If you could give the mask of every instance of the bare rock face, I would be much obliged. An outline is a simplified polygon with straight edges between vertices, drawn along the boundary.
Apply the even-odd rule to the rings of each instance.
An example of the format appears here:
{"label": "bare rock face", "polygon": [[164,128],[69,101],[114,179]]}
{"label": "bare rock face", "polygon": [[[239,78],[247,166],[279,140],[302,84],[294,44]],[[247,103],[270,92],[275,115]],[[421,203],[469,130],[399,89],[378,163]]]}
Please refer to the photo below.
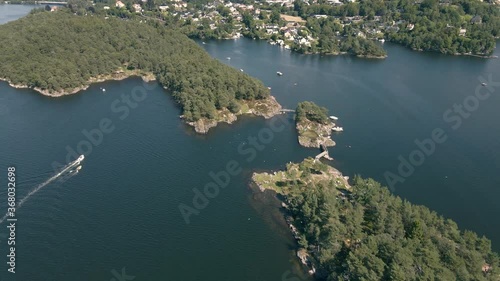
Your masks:
{"label": "bare rock face", "polygon": [[250,113],[258,116],[262,116],[267,119],[271,118],[280,113],[280,112],[282,108],[280,104],[276,101],[275,97],[271,96],[270,95],[267,99],[254,101],[252,103],[248,113]]}
{"label": "bare rock face", "polygon": [[204,134],[208,133],[209,129],[214,127],[217,126],[217,121],[212,119],[213,120],[205,119],[207,118],[203,118],[193,122],[187,122],[187,124],[193,126],[196,132],[199,133]]}
{"label": "bare rock face", "polygon": [[322,124],[308,120],[304,120],[296,123],[296,127],[298,134],[298,138],[299,144],[305,147],[309,147],[320,148],[320,145],[323,144],[328,147],[337,145],[331,138],[331,134],[332,130],[335,126],[335,123]]}
{"label": "bare rock face", "polygon": [[218,112],[218,122],[224,122],[230,124],[234,123],[237,119],[237,115],[231,112],[227,109],[223,109]]}

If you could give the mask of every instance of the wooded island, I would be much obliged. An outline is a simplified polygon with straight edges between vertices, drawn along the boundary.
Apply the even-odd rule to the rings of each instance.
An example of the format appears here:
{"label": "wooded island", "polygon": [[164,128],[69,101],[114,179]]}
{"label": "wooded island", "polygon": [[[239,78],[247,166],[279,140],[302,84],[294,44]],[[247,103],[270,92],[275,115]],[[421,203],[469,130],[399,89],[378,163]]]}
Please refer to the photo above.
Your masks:
{"label": "wooded island", "polygon": [[214,59],[193,41],[180,32],[136,21],[90,15],[80,16],[72,14],[69,9],[62,9],[54,13],[39,11],[18,20],[0,26],[0,77],[14,86],[32,88],[45,95],[56,96],[74,93],[86,88],[90,83],[115,78],[123,79],[129,75],[140,75],[150,79],[154,78],[170,92],[182,108],[185,121],[194,126],[198,132],[205,133],[219,121],[230,122],[236,120],[236,115],[247,113],[269,117],[278,113],[281,107],[270,95],[270,91],[258,80],[232,68]]}
{"label": "wooded island", "polygon": [[484,280],[500,280],[500,260],[498,254],[491,251],[491,241],[469,230],[460,230],[455,222],[438,215],[426,207],[412,204],[394,195],[386,188],[371,179],[355,178],[351,186],[339,171],[319,161],[309,158],[300,163],[288,163],[285,171],[279,171],[272,173],[253,173],[252,180],[263,190],[273,190],[284,197],[284,205],[289,215],[288,223],[299,245],[298,255],[311,269],[310,273],[323,280]]}

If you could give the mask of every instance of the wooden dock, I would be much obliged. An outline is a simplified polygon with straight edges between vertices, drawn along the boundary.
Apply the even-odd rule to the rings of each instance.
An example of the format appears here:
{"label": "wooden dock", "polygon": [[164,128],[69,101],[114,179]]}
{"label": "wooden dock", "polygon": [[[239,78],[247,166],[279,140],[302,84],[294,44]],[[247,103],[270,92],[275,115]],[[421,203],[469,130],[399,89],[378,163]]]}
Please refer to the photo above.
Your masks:
{"label": "wooden dock", "polygon": [[331,161],[332,160],[334,159],[330,157],[327,150],[326,150],[322,152],[315,157],[315,161],[320,160],[318,159],[324,158]]}
{"label": "wooden dock", "polygon": [[320,148],[322,152],[315,157],[315,161],[316,161],[322,158],[322,157],[328,160],[333,160],[333,158],[329,156],[328,149],[326,145],[321,143]]}

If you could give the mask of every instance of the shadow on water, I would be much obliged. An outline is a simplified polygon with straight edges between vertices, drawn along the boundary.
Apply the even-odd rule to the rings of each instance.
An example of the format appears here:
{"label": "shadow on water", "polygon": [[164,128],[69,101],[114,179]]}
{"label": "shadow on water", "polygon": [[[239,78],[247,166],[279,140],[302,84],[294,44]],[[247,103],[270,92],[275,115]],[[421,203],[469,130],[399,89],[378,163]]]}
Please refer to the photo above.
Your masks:
{"label": "shadow on water", "polygon": [[282,206],[282,196],[273,191],[269,190],[261,191],[257,185],[251,181],[248,185],[249,194],[248,195],[248,201],[251,206],[271,230],[285,242],[290,252],[290,265],[289,274],[285,272],[282,276],[282,280],[298,280],[296,279],[286,279],[292,276],[298,278],[301,280],[307,280],[311,281],[315,279],[307,274],[308,268],[301,263],[297,257],[296,252],[299,247],[291,232],[285,219],[289,214]]}

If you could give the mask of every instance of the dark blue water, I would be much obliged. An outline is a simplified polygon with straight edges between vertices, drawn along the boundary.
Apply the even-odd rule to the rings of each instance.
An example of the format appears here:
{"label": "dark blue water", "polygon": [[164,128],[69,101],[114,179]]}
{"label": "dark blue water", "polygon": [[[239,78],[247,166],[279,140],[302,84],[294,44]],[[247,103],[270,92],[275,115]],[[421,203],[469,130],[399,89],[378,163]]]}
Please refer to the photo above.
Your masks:
{"label": "dark blue water", "polygon": [[[137,78],[97,84],[79,94],[55,99],[42,96],[30,90],[14,89],[0,82],[0,184],[1,212],[5,207],[7,166],[16,165],[19,199],[53,174],[52,162],[66,163],[67,149],[85,151],[86,157],[79,174],[63,182],[54,182],[39,190],[17,212],[16,275],[6,273],[6,229],[0,230],[0,280],[110,280],[123,270],[137,280],[284,280],[293,276],[289,271],[300,271],[289,232],[281,227],[280,214],[269,197],[253,193],[248,184],[252,170],[283,169],[286,163],[315,155],[318,151],[299,147],[291,115],[284,116],[282,129],[248,162],[248,154],[238,153],[238,146],[248,144],[248,138],[256,136],[275,121],[246,117],[231,125],[220,125],[207,135],[197,135],[179,120],[180,111],[167,92],[153,82],[145,84]],[[306,56],[293,54],[262,42],[239,40],[207,43],[204,47],[212,56],[263,80],[284,107],[294,108],[299,101],[311,100],[329,109],[346,131],[333,137],[338,145],[332,150],[333,164],[348,175],[359,174],[385,182],[384,173],[390,171],[397,174],[398,155],[406,157],[416,148],[413,140],[429,138],[433,129],[442,128],[448,137],[404,182],[395,185],[394,192],[416,203],[423,204],[458,222],[461,227],[471,229],[492,239],[494,248],[500,250],[499,228],[495,221],[500,208],[496,202],[500,177],[497,173],[500,135],[498,128],[498,90],[480,104],[456,131],[441,117],[445,111],[474,93],[480,75],[492,74],[495,81],[500,81],[500,61],[417,53],[396,46],[386,45],[390,58],[380,61],[341,57]],[[194,189],[201,189],[213,180],[209,174],[227,170],[227,163],[235,163],[241,171],[202,209],[186,223],[179,210],[179,204],[193,205]],[[143,88],[147,92],[144,100],[127,106],[120,98]],[[82,131],[95,132],[102,122],[109,132],[94,138],[94,145]],[[276,77],[276,71],[284,72],[284,76]]]}
{"label": "dark blue water", "polygon": [[[500,229],[495,222],[500,210],[500,205],[496,202],[500,195],[500,178],[498,171],[500,156],[500,111],[500,60],[450,56],[415,52],[395,45],[385,44],[389,57],[384,60],[368,60],[344,56],[338,57],[299,55],[263,42],[244,40],[210,42],[203,46],[213,56],[264,81],[268,85],[272,86],[272,92],[285,107],[294,108],[299,101],[310,100],[328,108],[333,115],[338,116],[345,131],[333,137],[338,144],[331,153],[336,160],[333,164],[347,174],[374,178],[387,185],[385,173],[390,172],[398,175],[399,155],[408,160],[411,153],[419,148],[414,141],[431,138],[433,130],[442,129],[448,138],[443,144],[437,144],[435,149],[412,174],[394,185],[394,192],[413,202],[425,205],[445,216],[456,220],[461,227],[474,230],[491,238],[495,249],[500,250]],[[455,104],[463,104],[472,101],[467,108],[473,109],[466,118],[453,111]],[[476,88],[490,97],[473,104]],[[482,87],[479,77],[489,78],[497,84],[489,82],[490,88]],[[452,109],[452,113],[446,120],[442,115]],[[457,115],[462,122],[456,130],[452,127],[457,125]],[[278,77],[276,71],[284,72],[284,76]]]}
{"label": "dark blue water", "polygon": [[[279,147],[270,144],[249,163],[246,156],[238,154],[237,145],[254,135],[268,122],[258,118],[245,118],[233,126],[222,126],[207,136],[197,136],[179,120],[179,109],[164,90],[153,83],[146,99],[129,110],[128,116],[121,121],[121,112],[113,112],[111,106],[124,94],[129,94],[134,87],[142,83],[140,79],[130,79],[125,81],[98,84],[81,94],[55,99],[45,97],[28,90],[14,90],[4,83],[0,84],[2,104],[7,105],[8,111],[0,120],[0,142],[4,148],[0,164],[5,174],[7,166],[16,165],[19,199],[51,174],[53,161],[66,163],[67,147],[87,154],[80,173],[61,184],[57,182],[48,185],[32,196],[18,211],[18,280],[96,280],[113,277],[110,270],[126,267],[127,272],[143,280],[270,280],[278,280],[282,273],[295,267],[291,240],[286,232],[276,233],[266,217],[259,214],[262,206],[256,205],[248,186],[250,172],[256,167],[264,169],[283,168],[286,161],[297,161],[314,152],[300,149],[294,140],[294,131],[289,118],[283,131],[275,136],[275,142],[286,144]],[[230,179],[230,184],[197,215],[191,216],[189,226],[185,222],[177,206],[184,203],[192,206],[193,188],[201,189],[212,180],[208,173],[223,171],[229,160],[240,162],[242,173]],[[82,132],[95,130],[105,117],[110,120],[113,131],[103,135],[101,143],[88,149],[83,143],[89,140]],[[6,197],[5,187],[0,192],[2,198]],[[106,87],[105,95],[98,87]]]}

